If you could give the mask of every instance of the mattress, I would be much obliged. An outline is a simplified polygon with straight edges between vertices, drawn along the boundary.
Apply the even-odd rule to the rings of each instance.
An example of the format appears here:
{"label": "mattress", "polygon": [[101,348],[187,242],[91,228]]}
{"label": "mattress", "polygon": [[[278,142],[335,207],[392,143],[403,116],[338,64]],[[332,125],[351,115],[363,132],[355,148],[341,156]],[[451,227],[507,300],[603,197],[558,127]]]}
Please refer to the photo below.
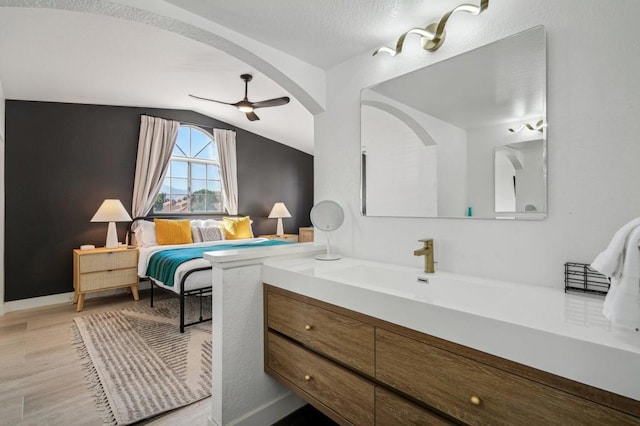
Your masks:
{"label": "mattress", "polygon": [[[180,265],[177,269],[174,278],[175,286],[169,286],[155,279],[152,279],[146,275],[149,262],[152,255],[158,252],[171,249],[193,247],[211,246],[215,245],[244,244],[256,242],[268,241],[264,238],[253,238],[249,239],[211,241],[198,243],[174,245],[160,245],[144,247],[139,247],[138,277],[143,278],[149,278],[156,284],[161,287],[179,294],[180,292],[180,283],[185,274],[194,269],[211,266],[210,262],[202,258],[188,261]],[[192,273],[185,281],[185,291],[204,288],[211,287],[212,283],[211,269]]]}

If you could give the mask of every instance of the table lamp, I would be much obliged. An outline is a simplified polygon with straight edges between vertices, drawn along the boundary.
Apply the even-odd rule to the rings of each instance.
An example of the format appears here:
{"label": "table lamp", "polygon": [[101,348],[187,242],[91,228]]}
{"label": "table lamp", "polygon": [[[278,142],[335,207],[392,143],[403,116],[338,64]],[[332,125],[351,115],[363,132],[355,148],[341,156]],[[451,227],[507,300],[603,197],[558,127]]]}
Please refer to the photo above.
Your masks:
{"label": "table lamp", "polygon": [[284,203],[280,202],[276,202],[273,207],[268,217],[269,218],[277,218],[277,225],[276,236],[280,236],[284,235],[283,228],[282,218],[290,218],[291,216],[290,212],[289,212]]}
{"label": "table lamp", "polygon": [[91,222],[109,222],[105,248],[114,248],[118,247],[118,240],[115,222],[126,222],[132,220],[130,216],[120,201],[116,199],[106,199],[99,208],[91,220]]}

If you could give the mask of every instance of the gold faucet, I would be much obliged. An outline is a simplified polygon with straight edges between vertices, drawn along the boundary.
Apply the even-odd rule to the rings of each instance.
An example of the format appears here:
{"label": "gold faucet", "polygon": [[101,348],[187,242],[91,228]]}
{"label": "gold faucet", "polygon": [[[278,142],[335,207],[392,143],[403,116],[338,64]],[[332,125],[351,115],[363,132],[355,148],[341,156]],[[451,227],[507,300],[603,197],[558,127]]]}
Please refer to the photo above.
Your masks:
{"label": "gold faucet", "polygon": [[433,252],[434,244],[433,239],[421,239],[419,241],[424,243],[424,247],[420,249],[414,251],[414,256],[425,256],[425,273],[434,273],[434,250]]}

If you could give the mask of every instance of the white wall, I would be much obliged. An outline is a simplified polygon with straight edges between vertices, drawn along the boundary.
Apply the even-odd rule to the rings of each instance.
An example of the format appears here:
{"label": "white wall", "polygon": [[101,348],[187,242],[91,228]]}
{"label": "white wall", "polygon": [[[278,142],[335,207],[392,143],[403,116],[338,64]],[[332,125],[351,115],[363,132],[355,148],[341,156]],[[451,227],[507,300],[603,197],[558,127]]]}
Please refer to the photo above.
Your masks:
{"label": "white wall", "polygon": [[[420,238],[433,236],[438,269],[558,287],[563,285],[563,264],[567,261],[591,261],[606,245],[615,231],[626,222],[640,215],[639,181],[640,133],[640,58],[637,54],[636,40],[640,35],[637,19],[640,14],[640,2],[629,0],[606,2],[595,0],[493,0],[486,12],[479,16],[456,14],[450,19],[445,44],[435,54],[417,50],[417,39],[409,40],[403,53],[395,58],[383,55],[373,57],[367,52],[327,71],[327,110],[316,117],[315,200],[334,199],[344,207],[346,214],[345,224],[331,238],[343,254],[421,267],[423,260],[412,256]],[[359,97],[361,89],[415,69],[508,36],[540,24],[545,25],[547,33],[548,115],[548,218],[542,221],[514,221],[467,219],[412,219],[361,217],[359,213],[359,186],[360,126]],[[436,19],[459,2],[446,0],[437,4],[441,9],[430,16],[416,17],[416,26]]]}

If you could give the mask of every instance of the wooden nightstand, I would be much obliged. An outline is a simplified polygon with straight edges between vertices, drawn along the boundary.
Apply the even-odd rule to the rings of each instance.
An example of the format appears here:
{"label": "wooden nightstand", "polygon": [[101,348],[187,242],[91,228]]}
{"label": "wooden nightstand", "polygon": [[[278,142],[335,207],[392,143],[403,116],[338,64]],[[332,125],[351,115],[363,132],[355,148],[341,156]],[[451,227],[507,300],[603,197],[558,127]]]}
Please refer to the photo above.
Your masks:
{"label": "wooden nightstand", "polygon": [[300,227],[299,230],[299,237],[298,241],[301,242],[314,242],[314,228],[312,227]]}
{"label": "wooden nightstand", "polygon": [[278,236],[274,234],[272,235],[260,235],[259,237],[263,238],[267,238],[271,240],[276,240],[294,242],[298,242],[298,235],[296,234],[283,234],[282,236]]}
{"label": "wooden nightstand", "polygon": [[130,287],[135,301],[139,300],[138,289],[138,278],[137,273],[138,249],[117,248],[111,249],[101,248],[90,250],[81,250],[75,249],[73,253],[74,275],[74,303],[77,303],[77,312],[81,311],[83,306],[85,294],[87,293],[117,288]]}

